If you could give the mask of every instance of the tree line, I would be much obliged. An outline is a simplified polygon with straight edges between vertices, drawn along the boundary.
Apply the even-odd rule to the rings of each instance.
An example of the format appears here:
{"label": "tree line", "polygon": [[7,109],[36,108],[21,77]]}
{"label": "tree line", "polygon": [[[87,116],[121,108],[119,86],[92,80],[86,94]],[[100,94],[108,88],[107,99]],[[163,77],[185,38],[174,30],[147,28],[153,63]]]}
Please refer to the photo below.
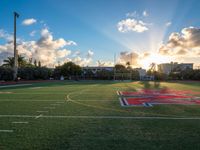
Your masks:
{"label": "tree line", "polygon": [[[133,69],[130,65],[130,63],[126,63],[126,65],[118,64],[116,64],[114,68],[112,70],[102,69],[95,71],[95,72],[90,69],[84,69],[72,62],[68,62],[63,64],[63,65],[56,66],[55,68],[49,68],[45,66],[42,65],[40,61],[33,60],[31,59],[27,60],[22,56],[18,55],[18,77],[22,80],[46,80],[53,79],[60,80],[61,77],[68,80],[90,79],[99,80],[138,80],[141,78],[137,69]],[[147,75],[152,76],[154,76],[155,81],[156,80],[200,80],[200,70],[198,69],[195,70],[191,69],[179,70],[178,72],[177,70],[173,71],[168,75],[157,71],[151,67],[152,68],[147,71]],[[3,61],[3,65],[0,66],[0,81],[6,81],[13,80],[13,73],[14,59],[13,57],[9,57]]]}

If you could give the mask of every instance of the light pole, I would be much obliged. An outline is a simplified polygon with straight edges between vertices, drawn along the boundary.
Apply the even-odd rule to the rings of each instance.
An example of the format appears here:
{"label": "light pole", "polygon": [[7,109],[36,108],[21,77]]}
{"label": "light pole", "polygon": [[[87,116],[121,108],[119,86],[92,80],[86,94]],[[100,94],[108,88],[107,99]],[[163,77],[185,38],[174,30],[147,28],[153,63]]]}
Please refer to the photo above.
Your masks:
{"label": "light pole", "polygon": [[113,78],[115,82],[116,79],[116,67],[115,69],[116,61],[116,54],[114,54],[114,69],[113,67],[114,71],[114,75]]}
{"label": "light pole", "polygon": [[17,47],[16,44],[16,20],[19,16],[20,15],[16,12],[14,12],[14,63],[13,72],[14,70],[13,75],[13,80],[16,80],[17,79],[18,65],[18,53],[16,47]]}

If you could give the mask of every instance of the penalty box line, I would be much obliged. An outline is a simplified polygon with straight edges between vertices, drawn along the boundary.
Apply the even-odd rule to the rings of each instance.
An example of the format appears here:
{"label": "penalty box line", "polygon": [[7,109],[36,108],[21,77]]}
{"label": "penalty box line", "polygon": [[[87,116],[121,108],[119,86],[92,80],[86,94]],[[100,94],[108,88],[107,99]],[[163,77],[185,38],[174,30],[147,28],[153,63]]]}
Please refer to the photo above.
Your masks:
{"label": "penalty box line", "polygon": [[200,120],[200,117],[158,117],[154,116],[150,117],[131,116],[68,116],[60,115],[58,116],[54,115],[56,116],[50,115],[41,115],[41,113],[38,117],[38,115],[0,115],[0,118],[36,118],[34,119],[45,118],[64,119],[125,119],[129,120],[133,119],[138,120]]}

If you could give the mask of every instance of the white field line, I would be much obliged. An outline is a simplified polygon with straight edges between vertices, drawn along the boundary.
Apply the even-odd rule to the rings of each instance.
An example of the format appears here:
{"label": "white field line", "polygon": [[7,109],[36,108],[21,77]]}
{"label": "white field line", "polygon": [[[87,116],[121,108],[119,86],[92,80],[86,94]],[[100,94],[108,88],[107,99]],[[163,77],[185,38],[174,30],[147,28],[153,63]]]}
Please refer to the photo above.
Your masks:
{"label": "white field line", "polygon": [[37,116],[36,115],[35,119],[41,118],[43,115],[44,114],[41,114]]}
{"label": "white field line", "polygon": [[118,101],[116,100],[72,100],[75,101],[87,101],[85,102],[90,101],[97,101],[102,102],[100,101],[104,102],[109,101],[107,102],[112,101]]}
{"label": "white field line", "polygon": [[18,84],[14,85],[6,85],[0,86],[0,88],[11,87],[26,86],[31,85],[33,84]]}
{"label": "white field line", "polygon": [[[22,102],[32,102],[30,101],[37,102],[38,101],[38,102],[42,101],[40,102],[54,102],[62,103],[66,102],[63,100],[37,100],[23,99],[18,100],[14,99],[0,99],[0,103],[2,101],[10,101],[19,102],[17,101]],[[59,101],[60,101],[61,102],[59,102]]]}
{"label": "white field line", "polygon": [[31,89],[39,89],[43,87],[31,87],[33,88],[28,88]]}
{"label": "white field line", "polygon": [[[64,96],[64,93],[52,93],[54,94],[48,93],[31,93],[33,95],[59,95],[63,94]],[[11,93],[14,95],[30,95],[30,93],[20,93],[22,92],[18,93]],[[6,94],[5,92],[4,94]]]}
{"label": "white field line", "polygon": [[60,104],[49,104],[52,106],[60,106]]}
{"label": "white field line", "polygon": [[119,98],[119,99],[121,106],[125,106],[123,103],[121,98]]}
{"label": "white field line", "polygon": [[55,102],[58,104],[64,104],[64,102]]}
{"label": "white field line", "polygon": [[14,131],[12,130],[0,130],[0,132],[11,133]]}
{"label": "white field line", "polygon": [[50,115],[45,116],[41,114],[39,116],[31,115],[0,115],[0,118],[37,118],[35,117],[40,118],[53,118],[57,119],[55,118],[68,119],[127,119],[131,120],[131,119],[135,120],[133,119],[140,120],[200,120],[200,117],[158,117],[154,116],[150,117],[131,116],[63,116],[65,115],[61,116],[62,115],[58,116],[48,116]]}
{"label": "white field line", "polygon": [[[58,102],[60,100],[33,100],[27,99],[19,100],[11,99],[13,100],[7,99],[0,99],[0,102],[5,102],[6,101],[11,102],[9,101],[16,102],[56,102],[58,104],[62,104],[66,102],[66,100],[64,101],[65,100]],[[90,101],[98,101],[100,102],[103,101],[101,102],[106,101],[104,102],[109,101],[117,101],[115,100],[83,100],[77,99],[79,100],[73,100],[76,101],[87,101],[85,102]]]}
{"label": "white field line", "polygon": [[48,111],[35,111],[38,113],[48,113]]}
{"label": "white field line", "polygon": [[44,109],[55,109],[55,107],[44,107]]}
{"label": "white field line", "polygon": [[11,123],[13,124],[28,124],[29,122],[17,121],[13,122]]}
{"label": "white field line", "polygon": [[0,90],[0,94],[12,94],[14,92],[1,92]]}

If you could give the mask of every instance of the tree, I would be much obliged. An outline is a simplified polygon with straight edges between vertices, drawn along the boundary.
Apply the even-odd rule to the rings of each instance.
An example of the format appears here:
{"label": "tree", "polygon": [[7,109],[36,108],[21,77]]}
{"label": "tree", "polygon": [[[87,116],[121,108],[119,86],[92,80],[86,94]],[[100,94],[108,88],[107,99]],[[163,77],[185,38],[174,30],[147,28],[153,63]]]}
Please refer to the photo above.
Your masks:
{"label": "tree", "polygon": [[[2,61],[4,62],[3,66],[8,67],[14,67],[14,57],[9,57],[6,59]],[[28,63],[23,56],[19,55],[18,56],[18,66],[21,67],[26,66]]]}
{"label": "tree", "polygon": [[0,80],[9,81],[7,80],[12,80],[13,78],[13,69],[10,67],[0,67]]}
{"label": "tree", "polygon": [[34,66],[37,67],[37,60],[34,60]]}
{"label": "tree", "polygon": [[156,63],[151,63],[150,65],[150,69],[153,73],[156,69]]}
{"label": "tree", "polygon": [[65,63],[61,66],[57,66],[54,71],[54,77],[58,79],[61,77],[59,76],[63,76],[69,79],[69,78],[73,77],[77,78],[77,76],[81,75],[82,71],[80,66],[75,64],[76,63],[70,62],[66,62],[68,63]]}
{"label": "tree", "polygon": [[38,67],[41,67],[41,62],[39,60],[38,64]]}
{"label": "tree", "polygon": [[1,66],[12,67],[14,66],[14,58],[12,57],[8,57],[7,59],[3,60],[3,65]]}
{"label": "tree", "polygon": [[130,62],[126,62],[126,68],[130,70],[131,68]]}
{"label": "tree", "polygon": [[97,78],[103,80],[109,80],[113,79],[113,72],[105,69],[97,71]]}
{"label": "tree", "polygon": [[42,79],[45,80],[50,78],[51,74],[51,69],[49,69],[45,67],[21,67],[23,68],[19,68],[18,73],[18,75],[21,79],[30,80]]}
{"label": "tree", "polygon": [[122,72],[120,73],[126,72],[126,67],[124,65],[120,64],[116,64],[115,67],[116,72]]}
{"label": "tree", "polygon": [[131,72],[132,76],[132,80],[139,80],[140,79],[139,72],[136,70],[132,69],[132,74]]}

